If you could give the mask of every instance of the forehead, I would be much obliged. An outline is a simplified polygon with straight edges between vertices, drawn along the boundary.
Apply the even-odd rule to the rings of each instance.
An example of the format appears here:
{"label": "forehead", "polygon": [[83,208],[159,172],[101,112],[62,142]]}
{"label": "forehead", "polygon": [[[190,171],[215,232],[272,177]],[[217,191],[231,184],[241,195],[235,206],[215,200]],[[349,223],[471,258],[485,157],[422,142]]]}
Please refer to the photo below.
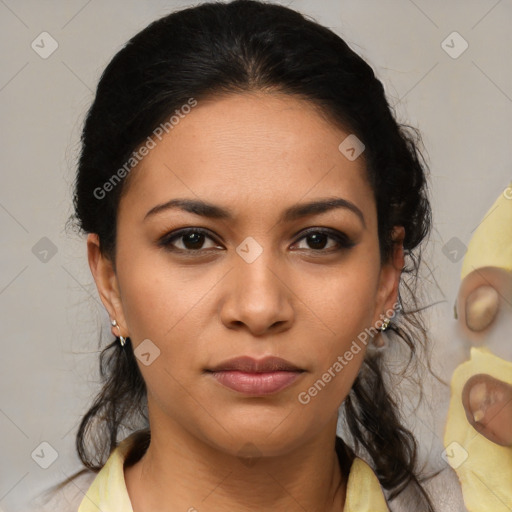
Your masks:
{"label": "forehead", "polygon": [[199,102],[189,113],[175,118],[178,122],[155,145],[132,172],[126,198],[132,209],[140,204],[149,209],[156,203],[168,201],[174,197],[189,197],[245,210],[275,210],[295,202],[331,195],[340,196],[359,204],[360,208],[372,208],[373,196],[366,178],[364,154],[354,160],[349,160],[339,151],[339,145],[350,134],[326,119],[313,104],[302,99],[280,93],[247,93],[214,98]]}

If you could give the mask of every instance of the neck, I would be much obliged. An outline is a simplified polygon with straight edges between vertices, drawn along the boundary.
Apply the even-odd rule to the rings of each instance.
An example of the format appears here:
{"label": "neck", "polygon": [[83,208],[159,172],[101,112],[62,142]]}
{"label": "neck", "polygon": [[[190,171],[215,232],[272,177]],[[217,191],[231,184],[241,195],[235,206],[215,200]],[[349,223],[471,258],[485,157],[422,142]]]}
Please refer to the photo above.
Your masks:
{"label": "neck", "polygon": [[152,430],[150,445],[141,459],[130,467],[125,468],[125,480],[134,512],[147,512],[153,510],[168,512],[179,510],[191,512],[234,510],[241,512],[251,512],[263,510],[283,511],[339,512],[344,508],[347,474],[342,474],[335,448],[336,422],[334,421],[318,436],[304,444],[279,456],[242,459],[219,450],[189,435],[178,437],[175,432]]}

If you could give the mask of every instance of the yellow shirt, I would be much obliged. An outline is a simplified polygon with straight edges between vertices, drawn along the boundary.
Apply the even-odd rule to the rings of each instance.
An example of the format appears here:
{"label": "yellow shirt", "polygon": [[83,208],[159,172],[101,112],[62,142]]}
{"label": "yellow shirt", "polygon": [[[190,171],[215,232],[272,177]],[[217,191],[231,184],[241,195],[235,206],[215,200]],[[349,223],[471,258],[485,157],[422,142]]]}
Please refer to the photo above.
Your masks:
{"label": "yellow shirt", "polygon": [[[121,442],[111,454],[107,461],[95,478],[81,502],[78,512],[133,512],[125,482],[123,463],[131,447],[132,435]],[[352,464],[348,479],[345,506],[342,512],[389,512],[379,481],[370,466],[360,458],[356,458]]]}

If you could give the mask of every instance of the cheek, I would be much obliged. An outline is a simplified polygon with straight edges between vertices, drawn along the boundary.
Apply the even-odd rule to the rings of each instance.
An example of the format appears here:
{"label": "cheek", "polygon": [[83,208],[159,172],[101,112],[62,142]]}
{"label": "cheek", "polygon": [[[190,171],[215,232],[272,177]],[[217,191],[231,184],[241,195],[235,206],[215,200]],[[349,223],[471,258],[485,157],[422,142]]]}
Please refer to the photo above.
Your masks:
{"label": "cheek", "polygon": [[371,267],[360,268],[357,272],[352,266],[353,272],[343,271],[335,278],[326,279],[322,287],[316,287],[314,293],[310,294],[307,303],[321,320],[322,335],[315,334],[312,323],[309,338],[316,341],[309,349],[314,355],[313,371],[300,390],[299,402],[312,408],[318,417],[324,417],[344,400],[348,394],[363,362],[367,345],[371,340],[370,335],[373,317],[373,307],[375,300],[376,276]]}
{"label": "cheek", "polygon": [[[156,402],[172,416],[172,406],[169,410],[169,397],[182,397],[184,389],[192,388],[190,366],[192,361],[199,364],[200,354],[198,346],[202,330],[200,317],[202,300],[206,292],[214,285],[214,281],[207,276],[185,279],[186,272],[163,262],[164,258],[146,256],[142,253],[138,256],[122,262],[118,266],[118,275],[121,289],[123,310],[127,327],[140,371],[146,384],[148,392]],[[150,354],[146,362],[142,356],[145,352]],[[182,403],[186,397],[172,401]]]}
{"label": "cheek", "polygon": [[184,270],[175,265],[170,265],[164,257],[151,254],[145,255],[142,250],[139,256],[121,261],[118,266],[118,274],[121,290],[123,310],[128,329],[133,342],[137,343],[146,338],[153,338],[161,343],[175,338],[183,324],[191,325],[194,314],[194,310],[214,283],[213,278],[203,275],[193,273],[188,269]]}
{"label": "cheek", "polygon": [[373,318],[376,298],[377,282],[376,274],[371,266],[355,266],[337,272],[333,272],[321,280],[315,279],[308,282],[309,292],[303,291],[304,296],[309,307],[321,320],[325,328],[339,341],[333,346],[340,351],[343,347],[343,340],[351,339],[355,337],[366,328],[370,326]]}

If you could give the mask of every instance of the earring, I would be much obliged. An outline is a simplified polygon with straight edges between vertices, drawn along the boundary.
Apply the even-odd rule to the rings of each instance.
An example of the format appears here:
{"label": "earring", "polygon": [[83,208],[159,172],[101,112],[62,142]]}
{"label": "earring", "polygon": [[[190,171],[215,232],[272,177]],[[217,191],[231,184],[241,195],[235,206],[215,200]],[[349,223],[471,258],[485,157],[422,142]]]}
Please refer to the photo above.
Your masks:
{"label": "earring", "polygon": [[[381,352],[387,348],[388,344],[388,340],[386,335],[380,335],[375,337],[369,345],[368,350],[369,355],[375,354]],[[378,329],[379,333],[383,333],[388,328],[390,324],[390,319],[384,315],[382,326]]]}
{"label": "earring", "polygon": [[[119,336],[121,347],[124,347],[126,342],[126,338],[122,337],[124,336],[119,335]],[[119,334],[120,332],[120,328],[115,319],[113,320],[111,320],[111,325],[119,330]]]}
{"label": "earring", "polygon": [[386,317],[384,317],[384,321],[380,329],[378,329],[382,332],[384,331],[389,327],[390,323],[390,319]]}

